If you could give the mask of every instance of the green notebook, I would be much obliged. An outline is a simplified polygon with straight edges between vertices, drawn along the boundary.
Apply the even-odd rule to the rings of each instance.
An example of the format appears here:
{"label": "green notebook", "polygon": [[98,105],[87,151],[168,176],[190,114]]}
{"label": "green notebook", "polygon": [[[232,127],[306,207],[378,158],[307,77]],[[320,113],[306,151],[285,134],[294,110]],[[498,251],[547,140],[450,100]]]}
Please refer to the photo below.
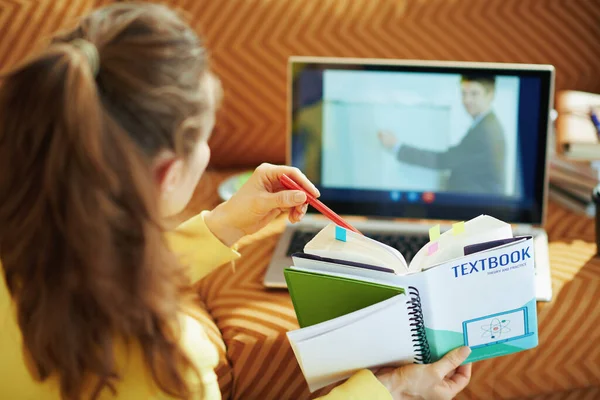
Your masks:
{"label": "green notebook", "polygon": [[406,294],[403,288],[390,286],[334,276],[296,270],[288,268],[284,270],[284,274],[300,327],[306,327],[336,318],[381,302],[400,294]]}

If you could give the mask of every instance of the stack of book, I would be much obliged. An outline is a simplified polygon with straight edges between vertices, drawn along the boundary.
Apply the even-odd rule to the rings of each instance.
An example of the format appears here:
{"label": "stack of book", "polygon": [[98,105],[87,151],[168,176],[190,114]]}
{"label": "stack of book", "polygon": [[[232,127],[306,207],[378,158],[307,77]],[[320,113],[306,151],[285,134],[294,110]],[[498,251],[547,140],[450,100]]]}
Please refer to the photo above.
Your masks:
{"label": "stack of book", "polygon": [[557,94],[556,105],[558,116],[556,123],[556,146],[550,155],[549,186],[549,195],[550,199],[575,211],[591,216],[595,215],[595,206],[592,200],[592,192],[596,186],[600,184],[600,125],[597,120],[600,113],[600,95],[596,94],[574,91],[562,91]]}
{"label": "stack of book", "polygon": [[592,192],[596,186],[600,184],[600,162],[596,161],[574,161],[558,155],[553,155],[550,160],[549,183],[549,198],[554,201],[574,211],[587,215],[591,217],[595,215],[595,206],[592,200]]}

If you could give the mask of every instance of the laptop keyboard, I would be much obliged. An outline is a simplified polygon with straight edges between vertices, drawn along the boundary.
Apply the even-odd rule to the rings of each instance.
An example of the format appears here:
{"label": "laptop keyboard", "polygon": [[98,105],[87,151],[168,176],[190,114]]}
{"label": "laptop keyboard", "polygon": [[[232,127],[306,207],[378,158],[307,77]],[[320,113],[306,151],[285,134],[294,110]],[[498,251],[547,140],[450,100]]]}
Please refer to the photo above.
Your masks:
{"label": "laptop keyboard", "polygon": [[[414,256],[429,240],[428,236],[418,235],[420,236],[415,236],[403,234],[385,233],[367,233],[366,236],[395,248],[403,255],[408,264]],[[296,230],[293,234],[287,252],[287,256],[292,256],[290,254],[302,252],[305,246],[319,231],[305,231]]]}

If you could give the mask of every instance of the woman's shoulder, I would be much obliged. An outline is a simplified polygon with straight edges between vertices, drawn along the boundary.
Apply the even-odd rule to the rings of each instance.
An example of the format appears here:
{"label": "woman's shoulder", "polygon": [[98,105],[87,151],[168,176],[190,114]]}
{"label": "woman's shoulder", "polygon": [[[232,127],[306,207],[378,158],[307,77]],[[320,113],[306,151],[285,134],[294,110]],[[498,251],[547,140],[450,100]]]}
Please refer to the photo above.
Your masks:
{"label": "woman's shoulder", "polygon": [[209,368],[214,369],[218,363],[218,352],[214,345],[210,340],[202,324],[196,319],[186,314],[180,315],[181,339],[181,345],[196,366],[200,368]]}
{"label": "woman's shoulder", "polygon": [[[181,345],[184,350],[198,371],[201,382],[202,390],[202,399],[207,400],[220,399],[221,397],[217,376],[215,370],[219,362],[219,355],[215,346],[211,341],[201,323],[196,319],[188,315],[182,315],[180,319],[181,329]],[[190,381],[194,381],[197,378],[190,376]]]}

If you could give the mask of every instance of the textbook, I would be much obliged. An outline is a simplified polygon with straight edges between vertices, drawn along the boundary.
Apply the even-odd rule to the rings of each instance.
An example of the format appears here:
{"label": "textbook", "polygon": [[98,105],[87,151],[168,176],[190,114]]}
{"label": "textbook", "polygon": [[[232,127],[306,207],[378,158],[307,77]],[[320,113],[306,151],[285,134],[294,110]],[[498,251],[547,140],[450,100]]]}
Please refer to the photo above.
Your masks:
{"label": "textbook", "polygon": [[489,216],[483,215],[468,221],[455,224],[447,232],[439,233],[439,225],[430,230],[430,240],[408,264],[398,251],[382,243],[332,224],[325,227],[306,245],[303,253],[292,254],[293,264],[284,273],[300,328],[286,333],[311,392],[330,384],[347,378],[360,369],[434,362],[453,349],[466,344],[473,350],[466,363],[513,353],[536,347],[538,342],[534,274],[534,249],[532,237],[513,237],[511,225]]}

